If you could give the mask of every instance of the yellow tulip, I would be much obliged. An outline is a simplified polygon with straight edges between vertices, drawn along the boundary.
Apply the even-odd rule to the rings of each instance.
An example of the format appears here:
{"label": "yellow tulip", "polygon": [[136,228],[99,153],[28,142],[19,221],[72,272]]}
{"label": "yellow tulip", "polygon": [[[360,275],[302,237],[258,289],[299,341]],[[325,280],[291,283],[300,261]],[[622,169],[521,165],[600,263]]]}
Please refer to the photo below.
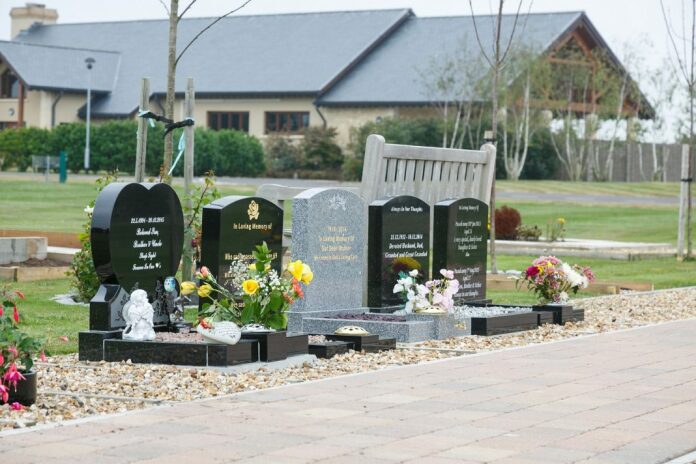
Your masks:
{"label": "yellow tulip", "polygon": [[242,285],[243,290],[246,294],[251,295],[255,294],[258,290],[259,288],[259,284],[256,280],[248,279],[250,280],[245,280]]}
{"label": "yellow tulip", "polygon": [[194,282],[186,281],[181,283],[180,287],[182,296],[183,295],[188,295],[192,293],[196,290],[196,285]]}
{"label": "yellow tulip", "polygon": [[305,284],[308,285],[313,279],[313,273],[312,271],[308,271],[302,275],[301,281]]}
{"label": "yellow tulip", "polygon": [[198,289],[198,296],[202,298],[206,298],[210,296],[211,292],[213,291],[213,287],[211,285],[207,284],[202,284]]}
{"label": "yellow tulip", "polygon": [[287,268],[290,273],[292,274],[295,279],[299,280],[302,278],[303,270],[303,264],[301,260],[296,260],[298,261],[292,262],[290,263]]}

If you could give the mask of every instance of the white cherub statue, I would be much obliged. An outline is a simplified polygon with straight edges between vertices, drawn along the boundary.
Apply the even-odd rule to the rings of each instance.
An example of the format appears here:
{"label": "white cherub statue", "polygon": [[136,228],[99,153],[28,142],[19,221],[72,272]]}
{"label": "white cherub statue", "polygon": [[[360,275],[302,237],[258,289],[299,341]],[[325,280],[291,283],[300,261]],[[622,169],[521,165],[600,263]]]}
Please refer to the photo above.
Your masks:
{"label": "white cherub statue", "polygon": [[129,302],[125,306],[123,310],[123,315],[126,322],[126,327],[123,332],[123,339],[145,341],[155,339],[155,333],[153,327],[153,319],[154,311],[152,305],[149,303],[146,291],[139,289],[132,292]]}

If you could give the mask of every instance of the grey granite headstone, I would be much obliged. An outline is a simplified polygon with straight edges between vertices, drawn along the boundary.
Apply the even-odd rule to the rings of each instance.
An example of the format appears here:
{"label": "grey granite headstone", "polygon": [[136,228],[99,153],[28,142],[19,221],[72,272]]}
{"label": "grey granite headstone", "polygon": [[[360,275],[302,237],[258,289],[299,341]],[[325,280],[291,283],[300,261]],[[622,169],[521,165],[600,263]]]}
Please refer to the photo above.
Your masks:
{"label": "grey granite headstone", "polygon": [[364,202],[358,195],[346,190],[326,188],[315,188],[306,191],[296,196],[293,201],[292,242],[292,259],[299,259],[308,264],[313,270],[314,280],[305,290],[305,298],[297,301],[292,307],[292,311],[314,311],[360,307],[362,303],[363,285],[363,267],[366,242],[366,223]]}

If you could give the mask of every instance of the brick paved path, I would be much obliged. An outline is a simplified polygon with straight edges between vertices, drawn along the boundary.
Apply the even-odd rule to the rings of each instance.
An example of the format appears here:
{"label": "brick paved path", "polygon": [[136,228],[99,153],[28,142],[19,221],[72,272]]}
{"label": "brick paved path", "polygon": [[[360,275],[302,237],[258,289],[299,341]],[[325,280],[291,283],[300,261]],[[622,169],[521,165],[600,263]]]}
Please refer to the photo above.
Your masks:
{"label": "brick paved path", "polygon": [[158,462],[164,463],[245,462],[272,463],[318,462],[367,464],[375,462],[460,463],[472,462],[517,463],[569,462],[604,463],[659,463],[696,449],[696,319],[634,330],[389,370],[241,395],[236,397],[164,407],[79,424],[0,438],[1,462],[82,462],[97,463]]}

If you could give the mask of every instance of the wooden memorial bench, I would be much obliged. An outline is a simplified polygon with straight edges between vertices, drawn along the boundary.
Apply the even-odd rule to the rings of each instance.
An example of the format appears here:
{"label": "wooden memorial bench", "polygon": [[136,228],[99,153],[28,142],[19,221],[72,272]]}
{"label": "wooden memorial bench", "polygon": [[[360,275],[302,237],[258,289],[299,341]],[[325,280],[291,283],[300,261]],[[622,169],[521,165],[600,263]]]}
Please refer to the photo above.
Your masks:
{"label": "wooden memorial bench", "polygon": [[[381,135],[372,134],[367,139],[361,186],[356,189],[347,189],[359,194],[368,205],[375,200],[385,197],[400,195],[413,195],[433,206],[436,202],[450,198],[476,198],[488,204],[490,200],[491,186],[493,181],[496,150],[492,144],[486,144],[479,150],[470,150],[388,144]],[[285,201],[290,200],[306,189],[275,184],[262,184],[255,194],[283,206]],[[286,239],[290,238],[289,232],[286,232]]]}

